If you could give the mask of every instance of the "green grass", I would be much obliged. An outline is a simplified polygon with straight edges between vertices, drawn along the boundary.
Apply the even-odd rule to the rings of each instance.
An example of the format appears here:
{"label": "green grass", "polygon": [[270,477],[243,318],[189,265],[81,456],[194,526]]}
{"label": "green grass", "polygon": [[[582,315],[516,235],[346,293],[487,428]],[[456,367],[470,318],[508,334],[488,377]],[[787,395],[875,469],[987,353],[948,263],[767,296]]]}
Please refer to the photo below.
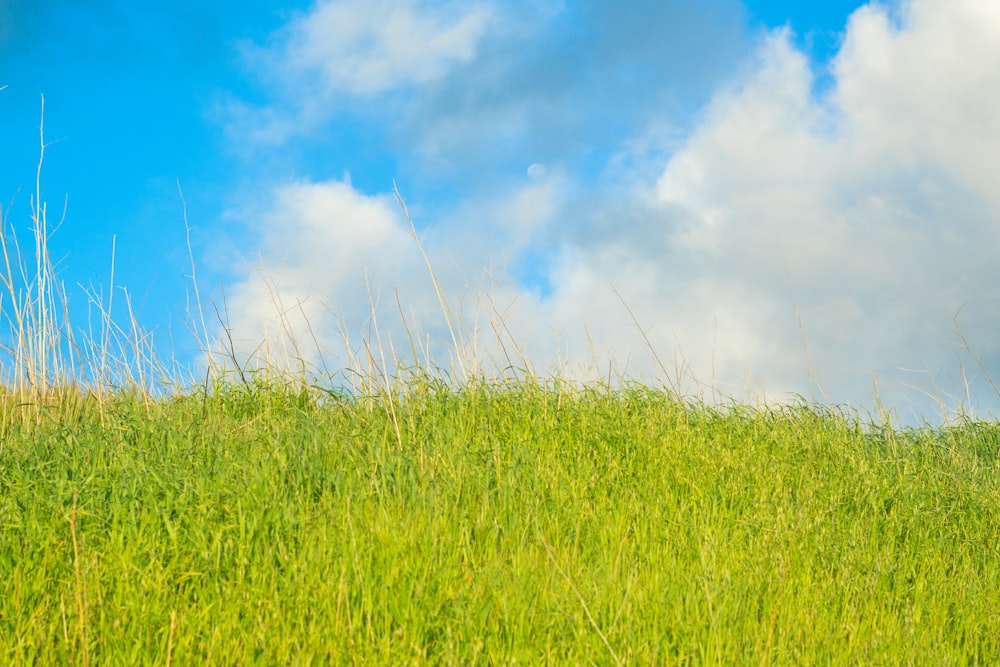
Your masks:
{"label": "green grass", "polygon": [[452,343],[453,372],[428,373],[430,358],[394,378],[384,369],[417,362],[387,358],[373,313],[370,330],[342,371],[353,389],[341,395],[284,375],[268,357],[246,360],[208,329],[198,288],[193,261],[191,329],[208,359],[197,381],[160,360],[134,315],[129,297],[114,284],[84,291],[97,317],[97,331],[71,327],[67,298],[48,252],[51,230],[41,198],[43,138],[30,218],[32,243],[19,243],[7,207],[0,215],[0,664],[94,664],[601,664],[821,664],[992,665],[1000,662],[1000,424],[965,420],[951,427],[912,429],[864,424],[858,417],[819,406],[711,408],[650,387],[538,383],[498,314],[491,323],[507,366],[527,368],[522,380],[483,380],[474,345],[423,254]]}
{"label": "green grass", "polygon": [[713,410],[640,385],[616,390],[525,382],[477,383],[453,389],[425,378],[409,385],[404,398],[318,397],[291,385],[238,386],[151,402],[122,395],[102,400],[68,392],[57,406],[42,411],[9,399],[4,405],[0,471],[0,664],[616,664],[994,664],[1000,660],[1000,425],[970,423],[947,429],[905,430],[863,426],[853,417],[818,408]]}

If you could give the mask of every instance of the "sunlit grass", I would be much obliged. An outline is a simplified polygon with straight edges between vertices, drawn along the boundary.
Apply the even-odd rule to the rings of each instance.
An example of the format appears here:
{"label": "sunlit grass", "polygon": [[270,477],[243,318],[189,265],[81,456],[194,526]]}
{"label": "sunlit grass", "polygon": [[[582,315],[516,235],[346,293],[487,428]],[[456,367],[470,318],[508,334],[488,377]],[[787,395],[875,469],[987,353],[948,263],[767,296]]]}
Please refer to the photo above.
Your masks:
{"label": "sunlit grass", "polygon": [[125,397],[99,408],[93,400],[36,424],[10,426],[0,457],[0,560],[7,593],[0,598],[0,663],[79,662],[85,650],[91,661],[198,664],[344,662],[364,664],[437,663],[809,663],[988,664],[1000,657],[1000,618],[995,612],[1000,581],[1000,485],[997,464],[1000,427],[973,423],[957,429],[873,433],[849,417],[804,407],[779,411],[715,410],[684,404],[665,392],[641,388],[569,390],[522,383],[505,386],[473,385],[459,391],[423,386],[395,406],[403,442],[383,401],[349,399],[319,406],[308,395],[277,387],[248,403],[238,390],[146,403]]}

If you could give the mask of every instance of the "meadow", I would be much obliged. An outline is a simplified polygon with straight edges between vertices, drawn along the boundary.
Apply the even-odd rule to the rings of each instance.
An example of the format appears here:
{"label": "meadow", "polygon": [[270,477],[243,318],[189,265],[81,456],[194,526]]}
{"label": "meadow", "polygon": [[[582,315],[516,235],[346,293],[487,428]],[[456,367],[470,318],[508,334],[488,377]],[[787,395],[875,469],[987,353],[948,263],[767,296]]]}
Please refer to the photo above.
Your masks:
{"label": "meadow", "polygon": [[[208,366],[203,380],[169,384],[174,372],[158,361],[126,304],[124,324],[112,318],[112,303],[89,293],[101,325],[85,336],[66,321],[65,297],[48,255],[49,228],[38,196],[32,206],[33,243],[17,245],[5,215],[0,236],[6,269],[0,273],[4,338],[0,417],[0,664],[599,664],[604,665],[997,664],[1000,660],[1000,424],[965,418],[945,426],[899,427],[883,412],[876,418],[804,401],[781,405],[707,404],[667,389],[627,381],[581,383],[520,371],[460,376],[424,364],[388,373],[376,340],[364,342],[368,361],[351,370],[356,381],[341,386],[264,367]],[[442,313],[452,331],[461,329],[443,300]],[[192,266],[197,314],[202,309]]]}
{"label": "meadow", "polygon": [[863,427],[855,418],[807,405],[772,410],[699,407],[650,387],[571,387],[553,383],[470,384],[457,390],[427,378],[410,386],[405,398],[331,396],[301,386],[255,383],[149,402],[134,396],[65,393],[46,406],[5,397],[0,468],[0,571],[0,663],[15,664],[993,664],[1000,658],[998,424],[968,423],[944,429],[900,430]]}

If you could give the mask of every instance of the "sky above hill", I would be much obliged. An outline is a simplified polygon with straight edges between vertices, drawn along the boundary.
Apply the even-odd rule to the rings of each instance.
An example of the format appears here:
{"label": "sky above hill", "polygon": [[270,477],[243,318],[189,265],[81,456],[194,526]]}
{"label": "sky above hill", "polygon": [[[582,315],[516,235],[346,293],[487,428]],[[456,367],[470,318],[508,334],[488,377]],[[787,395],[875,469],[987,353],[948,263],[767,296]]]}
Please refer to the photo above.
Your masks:
{"label": "sky above hill", "polygon": [[[982,0],[893,0],[887,3],[708,0],[700,2],[350,0],[136,3],[123,0],[0,0],[0,117],[3,121],[0,197],[9,226],[26,227],[37,168],[42,95],[46,149],[41,183],[50,218],[65,216],[51,246],[77,309],[85,309],[87,286],[109,288],[114,245],[114,281],[127,288],[142,322],[182,360],[199,360],[198,342],[187,332],[191,287],[184,207],[210,336],[224,336],[212,302],[223,312],[237,349],[339,366],[361,351],[374,323],[398,356],[430,354],[447,367],[453,344],[435,287],[392,188],[399,187],[449,306],[463,321],[468,353],[487,365],[530,364],[541,374],[636,377],[711,398],[804,397],[870,409],[876,393],[910,423],[963,405],[983,413],[1000,408],[985,371],[1000,378],[1000,283],[997,160],[1000,153],[1000,5]],[[958,327],[979,361],[963,349]]]}

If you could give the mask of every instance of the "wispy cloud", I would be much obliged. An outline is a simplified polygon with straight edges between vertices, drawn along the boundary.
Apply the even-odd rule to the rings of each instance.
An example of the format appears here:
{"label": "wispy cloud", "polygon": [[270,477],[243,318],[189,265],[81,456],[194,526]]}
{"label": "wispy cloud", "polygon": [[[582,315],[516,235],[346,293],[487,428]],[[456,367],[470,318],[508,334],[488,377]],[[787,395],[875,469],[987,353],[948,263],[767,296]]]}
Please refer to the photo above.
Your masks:
{"label": "wispy cloud", "polygon": [[684,123],[689,112],[708,99],[713,84],[728,75],[748,45],[740,3],[729,0],[710,0],[692,10],[690,3],[672,0],[629,6],[588,0],[565,6],[532,7],[530,3],[510,3],[496,29],[484,37],[477,58],[456,67],[449,76],[424,89],[411,102],[398,127],[398,135],[416,143],[422,160],[438,169],[448,170],[453,177],[463,173],[490,174],[519,165],[526,155],[544,162],[572,159],[606,159],[617,143],[632,137],[644,125],[663,122]]}
{"label": "wispy cloud", "polygon": [[444,77],[453,67],[474,59],[479,43],[495,19],[495,11],[488,2],[428,2],[424,0],[323,0],[305,13],[294,18],[274,36],[269,46],[244,45],[243,55],[248,67],[270,87],[273,97],[267,105],[256,105],[234,98],[226,101],[223,113],[231,113],[236,132],[245,130],[249,138],[273,145],[299,133],[307,133],[336,114],[348,100],[372,98],[431,83]]}
{"label": "wispy cloud", "polygon": [[355,0],[323,3],[288,27],[282,67],[290,70],[294,76],[316,81],[327,94],[345,93],[358,96],[374,95],[402,86],[427,83],[443,77],[452,64],[470,61],[492,15],[491,9],[484,3],[454,3],[443,5],[421,5],[415,0]]}

